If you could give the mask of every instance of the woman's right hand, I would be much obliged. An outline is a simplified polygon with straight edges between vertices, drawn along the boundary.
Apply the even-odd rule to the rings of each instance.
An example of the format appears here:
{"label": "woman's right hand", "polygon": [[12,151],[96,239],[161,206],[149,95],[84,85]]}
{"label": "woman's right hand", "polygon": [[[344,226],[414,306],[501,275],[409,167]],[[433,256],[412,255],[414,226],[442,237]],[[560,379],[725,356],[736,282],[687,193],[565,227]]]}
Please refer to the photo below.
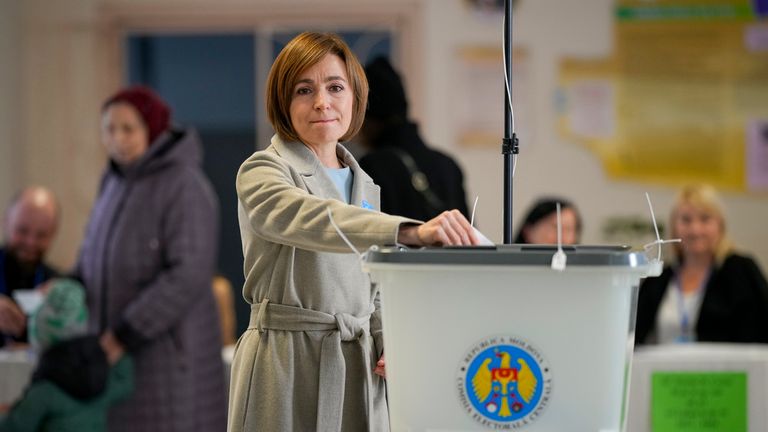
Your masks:
{"label": "woman's right hand", "polygon": [[454,210],[446,211],[434,218],[420,225],[402,225],[398,233],[398,242],[410,246],[448,246],[475,245],[479,244],[474,229],[462,213],[455,209]]}

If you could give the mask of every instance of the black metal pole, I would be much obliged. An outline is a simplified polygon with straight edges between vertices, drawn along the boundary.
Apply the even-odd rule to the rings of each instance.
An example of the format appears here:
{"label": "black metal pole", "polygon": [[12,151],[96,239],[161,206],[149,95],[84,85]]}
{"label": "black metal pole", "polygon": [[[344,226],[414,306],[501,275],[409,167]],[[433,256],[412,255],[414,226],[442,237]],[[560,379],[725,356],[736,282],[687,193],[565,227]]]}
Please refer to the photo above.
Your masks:
{"label": "black metal pole", "polygon": [[512,86],[512,0],[505,0],[504,33],[504,60],[505,70],[504,99],[505,131],[502,146],[502,153],[504,157],[504,191],[503,203],[504,207],[503,220],[503,244],[509,244],[513,243],[513,226],[512,222],[513,212],[513,169],[514,160],[513,156],[519,152],[518,141],[514,129],[511,104]]}

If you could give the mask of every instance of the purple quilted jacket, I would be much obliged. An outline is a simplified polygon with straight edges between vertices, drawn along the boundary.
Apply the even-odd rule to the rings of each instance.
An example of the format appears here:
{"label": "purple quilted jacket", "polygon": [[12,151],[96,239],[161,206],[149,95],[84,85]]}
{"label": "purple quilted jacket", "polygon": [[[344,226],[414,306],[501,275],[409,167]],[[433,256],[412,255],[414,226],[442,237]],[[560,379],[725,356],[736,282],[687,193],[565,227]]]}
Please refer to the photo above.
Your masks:
{"label": "purple quilted jacket", "polygon": [[217,249],[218,221],[216,198],[200,167],[201,146],[194,131],[171,131],[162,134],[136,164],[126,170],[110,162],[102,179],[99,195],[93,207],[75,272],[82,279],[87,290],[91,330],[99,333],[111,328],[134,356],[136,368],[135,392],[131,398],[113,408],[109,417],[109,431],[200,432],[224,431],[226,427],[226,398],[218,317],[211,289]]}

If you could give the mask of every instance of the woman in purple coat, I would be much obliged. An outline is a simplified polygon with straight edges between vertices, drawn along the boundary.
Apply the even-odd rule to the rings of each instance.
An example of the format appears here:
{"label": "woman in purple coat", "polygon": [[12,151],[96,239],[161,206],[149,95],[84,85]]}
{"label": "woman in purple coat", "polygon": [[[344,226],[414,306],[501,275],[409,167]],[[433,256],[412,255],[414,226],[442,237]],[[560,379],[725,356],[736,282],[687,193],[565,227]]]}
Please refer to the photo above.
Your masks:
{"label": "woman in purple coat", "polygon": [[110,156],[87,228],[76,271],[87,289],[91,331],[99,332],[106,347],[124,347],[135,359],[136,379],[134,396],[110,411],[109,431],[200,432],[224,431],[226,425],[226,398],[218,318],[211,288],[217,245],[218,220],[216,199],[200,167],[201,151],[199,140],[194,132],[169,127],[170,109],[155,93],[144,87],[130,87],[109,98],[102,107],[102,140]]}

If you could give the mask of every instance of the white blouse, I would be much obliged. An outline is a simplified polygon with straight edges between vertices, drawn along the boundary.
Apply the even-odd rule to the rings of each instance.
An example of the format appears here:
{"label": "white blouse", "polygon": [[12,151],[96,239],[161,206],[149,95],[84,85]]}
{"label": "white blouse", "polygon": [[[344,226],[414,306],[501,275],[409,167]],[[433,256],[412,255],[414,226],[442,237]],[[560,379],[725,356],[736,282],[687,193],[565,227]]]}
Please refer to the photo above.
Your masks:
{"label": "white blouse", "polygon": [[695,342],[697,338],[695,329],[703,297],[704,288],[688,293],[682,292],[676,278],[672,278],[670,281],[660,305],[656,320],[655,334],[651,335],[651,340],[655,339],[656,343],[662,344]]}

